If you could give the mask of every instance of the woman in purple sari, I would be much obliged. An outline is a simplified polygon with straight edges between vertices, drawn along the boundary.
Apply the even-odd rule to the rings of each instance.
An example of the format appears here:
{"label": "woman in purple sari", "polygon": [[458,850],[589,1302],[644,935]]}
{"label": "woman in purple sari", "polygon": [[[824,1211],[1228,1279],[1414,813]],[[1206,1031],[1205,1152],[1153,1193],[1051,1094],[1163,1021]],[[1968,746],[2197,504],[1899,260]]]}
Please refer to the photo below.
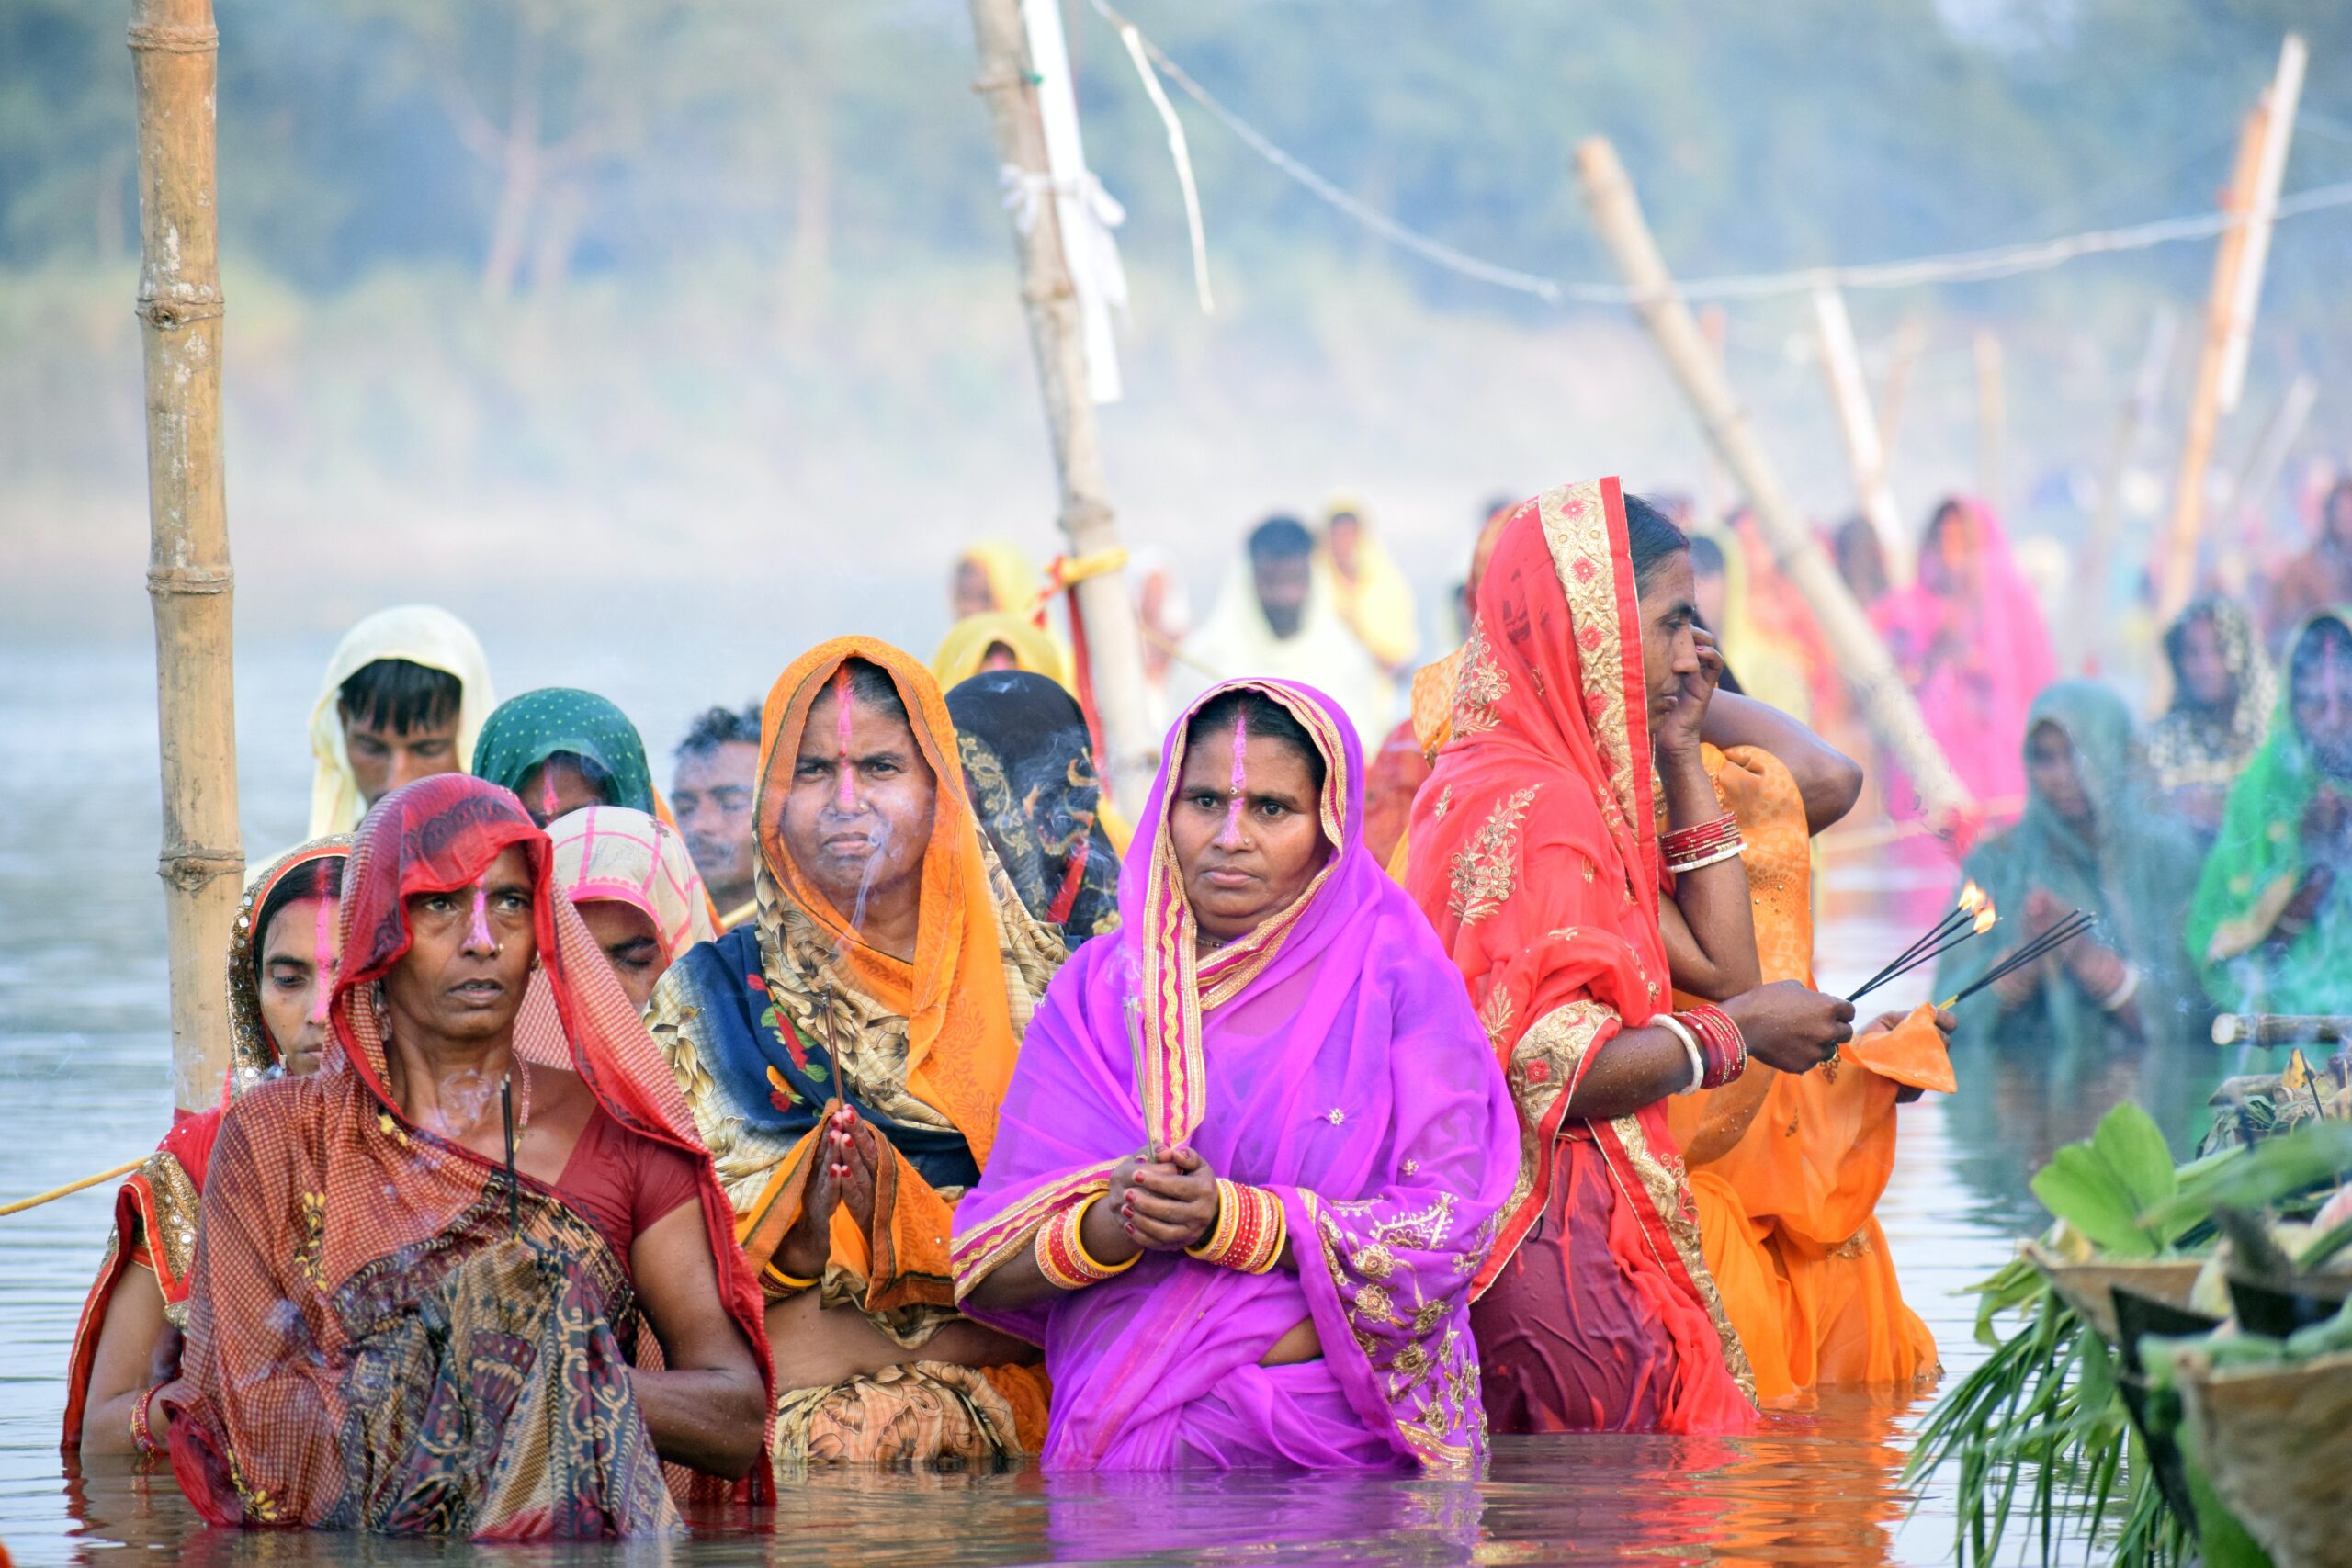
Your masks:
{"label": "woman in purple sari", "polygon": [[1509,1093],[1456,973],[1419,912],[1363,847],[1363,759],[1353,728],[1324,694],[1288,682],[1241,679],[1213,687],[1178,720],[1121,874],[1121,930],[1087,943],[1056,977],[1026,1035],[983,1179],[959,1206],[954,1256],[959,1302],[968,1314],[1044,1345],[1055,1394],[1043,1461],[1059,1470],[1464,1463],[1486,1448],[1468,1293],[1517,1175],[1517,1127]]}

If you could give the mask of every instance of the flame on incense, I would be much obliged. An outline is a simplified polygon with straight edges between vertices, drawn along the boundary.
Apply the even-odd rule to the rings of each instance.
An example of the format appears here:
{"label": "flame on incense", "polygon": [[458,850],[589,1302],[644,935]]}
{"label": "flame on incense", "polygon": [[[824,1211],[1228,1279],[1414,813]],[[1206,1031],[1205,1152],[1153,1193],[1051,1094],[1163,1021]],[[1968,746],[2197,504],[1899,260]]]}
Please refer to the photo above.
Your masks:
{"label": "flame on incense", "polygon": [[1989,899],[1985,899],[1981,909],[1976,915],[1973,930],[1976,934],[1981,934],[1992,929],[1998,919],[1996,908]]}
{"label": "flame on incense", "polygon": [[[1973,912],[1986,908],[1990,901],[1979,886],[1973,880],[1968,880],[1965,884],[1958,898],[1957,907],[1961,910]],[[1986,928],[1981,924],[1977,929],[1981,931]]]}

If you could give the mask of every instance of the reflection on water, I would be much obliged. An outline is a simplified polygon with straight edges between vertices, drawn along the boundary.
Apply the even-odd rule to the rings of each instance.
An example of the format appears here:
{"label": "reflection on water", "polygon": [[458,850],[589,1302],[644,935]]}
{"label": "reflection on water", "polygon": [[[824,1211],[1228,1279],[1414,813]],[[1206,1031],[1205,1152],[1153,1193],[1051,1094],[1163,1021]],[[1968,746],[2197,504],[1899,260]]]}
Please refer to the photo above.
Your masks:
{"label": "reflection on water", "polygon": [[[704,1535],[673,1546],[459,1550],[353,1538],[204,1531],[167,1476],[111,1461],[69,1475],[56,1451],[65,1349],[105,1236],[109,1195],[102,1188],[0,1222],[0,1537],[19,1563],[118,1562],[142,1550],[197,1562],[435,1563],[458,1560],[607,1568],[644,1563],[1383,1562],[1934,1563],[1951,1558],[1950,1486],[1933,1485],[1915,1513],[1894,1482],[1921,1401],[1840,1393],[1770,1416],[1762,1433],[1738,1441],[1629,1438],[1505,1439],[1478,1480],[1282,1475],[1046,1478],[1027,1468],[986,1474],[824,1473],[790,1492],[762,1531]],[[168,1118],[152,674],[143,648],[59,657],[0,651],[0,1200],[50,1187],[148,1150]],[[1908,1299],[1934,1328],[1948,1371],[1974,1361],[1971,1301],[1955,1293],[2007,1259],[2015,1235],[2041,1224],[2024,1180],[2052,1146],[2081,1135],[2118,1097],[2143,1098],[2185,1155],[2194,1111],[2218,1071],[2207,1047],[2071,1063],[2023,1052],[1958,1064],[1962,1093],[1905,1110],[1899,1160],[1881,1213]],[[299,829],[309,782],[301,735],[318,650],[240,663],[241,708],[280,722],[243,735],[248,843],[274,849]],[[1821,943],[1825,984],[1856,981],[1909,939],[1859,901],[1833,902]],[[1864,888],[1871,874],[1839,866],[1833,886]],[[1889,992],[1890,1008],[1925,999],[1917,989]]]}

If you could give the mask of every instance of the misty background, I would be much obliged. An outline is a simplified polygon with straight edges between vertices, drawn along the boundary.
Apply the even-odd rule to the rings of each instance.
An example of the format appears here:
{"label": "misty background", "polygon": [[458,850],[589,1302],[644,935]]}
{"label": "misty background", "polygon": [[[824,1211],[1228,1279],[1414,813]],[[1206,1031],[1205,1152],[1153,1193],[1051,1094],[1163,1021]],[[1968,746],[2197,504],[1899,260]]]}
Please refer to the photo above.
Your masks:
{"label": "misty background", "polygon": [[[299,788],[311,682],[343,626],[379,604],[429,596],[479,625],[504,691],[602,679],[664,752],[693,707],[751,697],[810,641],[855,627],[928,651],[946,625],[945,570],[958,543],[989,533],[1053,553],[1053,474],[961,1],[218,0],[227,476],[242,660],[284,660],[265,714],[242,662],[248,723]],[[1483,259],[1566,280],[1616,281],[1584,217],[1566,159],[1586,134],[1614,138],[1673,267],[1684,278],[1962,250],[2212,209],[2285,29],[2303,30],[2312,56],[2285,190],[2352,178],[2352,7],[2271,0],[1784,0],[1784,4],[1129,0],[1131,19],[1232,109],[1367,204]],[[1066,6],[1091,164],[1129,214],[1119,237],[1134,295],[1121,341],[1127,400],[1102,411],[1112,494],[1131,543],[1163,547],[1191,581],[1197,616],[1255,520],[1357,489],[1421,592],[1428,645],[1452,635],[1441,611],[1487,499],[1601,472],[1719,506],[1732,499],[1649,344],[1623,310],[1546,304],[1437,269],[1334,213],[1178,95],[1198,175],[1218,311],[1195,304],[1182,203],[1162,130],[1112,28],[1077,2]],[[26,656],[148,636],[132,82],[121,6],[84,0],[4,0],[0,31],[0,637]],[[2095,495],[2154,310],[2172,302],[2183,327],[2133,493],[2137,541],[2169,488],[2214,249],[2207,239],[1988,283],[1849,294],[1873,382],[1906,319],[1924,335],[1895,442],[1893,479],[1907,517],[1982,479],[1973,335],[1999,334],[2007,400],[1994,495],[2019,536],[2070,541]],[[2294,536],[2295,476],[2352,444],[2340,302],[2352,210],[2280,224],[2243,403],[2216,443],[2217,481],[2236,471],[2292,376],[2316,376],[2321,396],[2269,508]],[[1728,307],[1728,367],[1800,503],[1826,525],[1852,510],[1851,487],[1803,293]],[[2145,547],[2105,567],[2120,604]]]}

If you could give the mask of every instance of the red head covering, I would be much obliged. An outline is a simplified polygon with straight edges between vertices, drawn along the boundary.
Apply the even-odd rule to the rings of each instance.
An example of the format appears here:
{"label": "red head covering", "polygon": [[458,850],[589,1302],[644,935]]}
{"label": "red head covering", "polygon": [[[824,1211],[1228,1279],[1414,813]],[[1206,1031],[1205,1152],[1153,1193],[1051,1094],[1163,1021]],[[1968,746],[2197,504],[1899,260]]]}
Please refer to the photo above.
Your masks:
{"label": "red head covering", "polygon": [[[408,898],[472,885],[507,846],[520,846],[531,868],[534,931],[540,965],[515,1026],[514,1049],[525,1060],[574,1070],[620,1126],[692,1155],[700,1168],[701,1205],[723,1303],[769,1375],[759,1292],[733,1242],[732,1217],[673,1078],[581,919],[551,888],[549,842],[509,790],[464,774],[443,774],[405,786],[380,800],[360,828],[343,882],[341,965],[331,1007],[335,1041],[318,1074],[263,1085],[238,1101],[224,1125],[206,1196],[185,1369],[195,1393],[175,1429],[174,1463],[183,1487],[210,1522],[318,1522],[337,1517],[348,1475],[338,1450],[345,1412],[343,1375],[357,1348],[347,1325],[359,1282],[442,1249],[474,1246],[478,1229],[458,1223],[481,1206],[498,1166],[407,1121],[389,1088],[376,984],[409,949]],[[641,1362],[659,1366],[652,1335],[639,1335]]]}
{"label": "red head covering", "polygon": [[[1483,1292],[1545,1210],[1571,1090],[1609,1040],[1670,1007],[1668,965],[1659,922],[1662,870],[1657,840],[1639,615],[1620,485],[1612,479],[1560,487],[1519,505],[1505,526],[1477,595],[1477,614],[1456,684],[1451,739],[1415,802],[1408,886],[1461,969],[1521,1114],[1521,1170],[1495,1250],[1476,1279]],[[1610,1122],[1567,1123],[1609,1165],[1612,1187],[1637,1224],[1609,1239],[1628,1274],[1646,1274],[1689,1323],[1684,1343],[1720,1339],[1735,1371],[1746,1366],[1701,1258],[1699,1233],[1661,1102]]]}

